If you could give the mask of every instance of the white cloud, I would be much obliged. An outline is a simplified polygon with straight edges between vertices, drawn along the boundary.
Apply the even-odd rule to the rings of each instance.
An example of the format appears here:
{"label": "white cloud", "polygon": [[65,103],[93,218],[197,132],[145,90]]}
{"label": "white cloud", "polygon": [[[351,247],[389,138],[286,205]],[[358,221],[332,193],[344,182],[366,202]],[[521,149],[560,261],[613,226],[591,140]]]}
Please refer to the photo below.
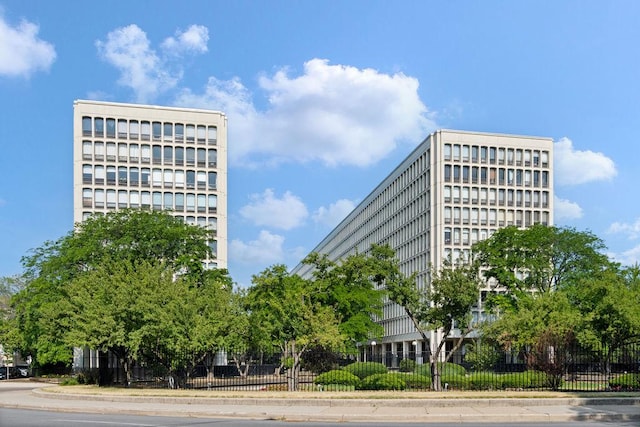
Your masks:
{"label": "white cloud", "polygon": [[564,199],[554,196],[554,215],[556,220],[563,219],[578,219],[582,217],[583,213],[582,209],[577,203]]}
{"label": "white cloud", "polygon": [[209,38],[207,26],[193,25],[183,32],[176,30],[175,37],[168,37],[162,44],[162,48],[171,53],[179,54],[183,51],[191,51],[199,53],[207,52],[207,45]]}
{"label": "white cloud", "polygon": [[308,215],[307,209],[303,202],[299,198],[288,191],[284,193],[280,199],[276,197],[272,189],[267,189],[261,194],[254,194],[250,196],[251,202],[240,209],[240,213],[244,218],[249,220],[258,226],[265,226],[287,230],[295,228],[303,224]]}
{"label": "white cloud", "polygon": [[599,152],[574,150],[572,141],[567,138],[562,138],[555,143],[554,156],[554,172],[557,185],[577,185],[596,181],[609,180],[616,176],[617,172],[614,162],[604,154]]}
{"label": "white cloud", "polygon": [[150,101],[160,94],[176,87],[183,75],[183,66],[179,57],[183,53],[199,53],[206,52],[206,43],[208,39],[208,31],[205,27],[193,26],[183,33],[178,31],[175,38],[170,37],[163,42],[162,47],[165,53],[161,54],[152,48],[146,33],[137,26],[134,24],[111,31],[107,36],[106,41],[96,41],[96,46],[101,57],[120,71],[119,83],[124,86],[129,87],[135,92],[136,102],[146,103]]}
{"label": "white cloud", "polygon": [[636,264],[640,264],[640,244],[628,250],[618,254],[613,253],[607,255],[611,258],[617,262],[618,262],[624,266],[632,266]]}
{"label": "white cloud", "polygon": [[355,202],[347,199],[340,199],[334,203],[330,204],[328,208],[321,207],[315,211],[312,217],[315,222],[331,227],[335,227],[341,221],[355,208],[356,204]]}
{"label": "white cloud", "polygon": [[56,58],[56,53],[53,45],[38,38],[39,26],[23,19],[18,26],[14,27],[10,26],[0,14],[0,75],[16,77],[28,77],[33,73],[40,70],[47,71],[51,66]]}
{"label": "white cloud", "polygon": [[229,254],[231,259],[241,264],[250,265],[260,264],[264,266],[283,262],[284,256],[283,245],[284,241],[284,237],[276,234],[274,234],[262,229],[257,240],[251,241],[245,243],[237,239],[232,240],[229,245]]}
{"label": "white cloud", "polygon": [[628,224],[630,223],[616,222],[611,224],[608,230],[609,233],[618,234],[627,234],[628,239],[637,239],[640,235],[640,217],[634,223]]}
{"label": "white cloud", "polygon": [[258,111],[252,102],[250,93],[237,78],[225,82],[211,77],[203,94],[195,94],[186,88],[177,99],[176,104],[224,110],[229,118],[229,139],[235,141],[229,148],[230,161],[237,164],[253,165],[267,163],[319,161],[329,166],[346,165],[366,166],[375,163],[394,149],[399,142],[406,141],[416,144],[436,126],[418,95],[418,80],[400,73],[389,75],[374,70],[342,65],[330,65],[327,60],[313,59],[304,64],[304,72],[300,76],[290,77],[287,69],[278,70],[273,76],[261,76],[258,84],[268,100],[268,107],[263,111]]}

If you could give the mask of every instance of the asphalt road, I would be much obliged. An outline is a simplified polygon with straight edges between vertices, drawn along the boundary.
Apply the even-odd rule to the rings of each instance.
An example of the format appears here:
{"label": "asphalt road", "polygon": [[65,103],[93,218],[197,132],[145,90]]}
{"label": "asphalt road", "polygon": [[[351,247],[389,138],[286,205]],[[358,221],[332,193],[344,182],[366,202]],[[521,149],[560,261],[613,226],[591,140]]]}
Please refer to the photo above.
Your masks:
{"label": "asphalt road", "polygon": [[[317,427],[334,427],[345,423],[313,422],[298,422],[207,418],[166,417],[131,415],[97,414],[86,414],[0,408],[0,426],[5,427],[128,427],[256,427],[290,427],[294,426]],[[521,423],[517,426],[530,427],[621,427],[634,427],[639,425],[635,422],[622,423],[618,422],[567,422]],[[348,427],[405,427],[410,426],[451,427],[451,423],[434,424],[430,423],[393,423],[387,422],[381,423],[375,422],[357,423],[348,423]],[[513,426],[513,423],[465,423],[466,427]]]}

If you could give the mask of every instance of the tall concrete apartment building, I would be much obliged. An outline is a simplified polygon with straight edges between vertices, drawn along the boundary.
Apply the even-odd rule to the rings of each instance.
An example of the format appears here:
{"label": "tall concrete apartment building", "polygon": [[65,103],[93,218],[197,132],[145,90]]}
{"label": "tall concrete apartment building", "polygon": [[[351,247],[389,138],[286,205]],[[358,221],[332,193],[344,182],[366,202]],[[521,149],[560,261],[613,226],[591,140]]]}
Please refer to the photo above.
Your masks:
{"label": "tall concrete apartment building", "polygon": [[215,259],[203,260],[208,268],[227,268],[227,118],[223,112],[205,110],[78,100],[74,104],[74,223],[82,221],[94,213],[126,208],[145,208],[157,210],[167,210],[187,223],[208,227],[215,232],[215,240],[210,243]]}
{"label": "tall concrete apartment building", "polygon": [[[439,130],[430,135],[353,210],[314,250],[335,261],[355,252],[367,253],[372,244],[389,244],[395,251],[404,275],[417,274],[418,285],[425,290],[429,284],[429,266],[440,269],[445,259],[455,259],[468,253],[472,244],[488,237],[499,228],[510,225],[525,227],[535,224],[553,225],[553,141],[547,138],[447,130]],[[430,343],[424,343],[402,307],[388,301],[384,305],[382,318],[378,320],[384,328],[384,335],[381,342],[367,344],[374,353],[394,354],[398,355],[431,350],[438,340],[437,331],[432,331]],[[292,271],[306,278],[311,274],[311,266],[299,265]],[[475,317],[482,316],[482,298],[479,294],[478,304],[473,313]]]}

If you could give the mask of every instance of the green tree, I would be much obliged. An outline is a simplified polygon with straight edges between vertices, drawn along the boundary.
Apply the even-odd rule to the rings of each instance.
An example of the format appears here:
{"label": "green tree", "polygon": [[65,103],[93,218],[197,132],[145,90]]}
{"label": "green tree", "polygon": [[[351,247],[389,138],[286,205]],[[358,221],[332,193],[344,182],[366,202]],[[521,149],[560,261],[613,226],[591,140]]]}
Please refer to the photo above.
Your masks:
{"label": "green tree", "polygon": [[310,346],[320,345],[335,348],[344,342],[344,338],[339,329],[339,320],[332,307],[320,304],[314,296],[314,289],[313,283],[288,273],[285,265],[275,265],[254,276],[247,295],[247,307],[250,313],[250,323],[260,342],[267,342],[280,348],[284,358],[291,359],[288,376],[288,390],[295,391],[298,387],[301,358]]}
{"label": "green tree", "polygon": [[604,349],[604,362],[602,366],[608,375],[610,368],[611,356],[617,351],[627,345],[640,342],[640,279],[637,273],[637,266],[621,268],[611,263],[610,268],[598,275],[586,278],[577,285],[568,290],[569,298],[572,304],[581,314],[583,318],[583,323],[579,336],[581,342],[585,345]]}
{"label": "green tree", "polygon": [[320,304],[331,307],[338,314],[340,331],[347,338],[352,351],[356,348],[356,343],[379,337],[383,334],[383,328],[373,320],[375,316],[381,316],[384,293],[373,279],[380,274],[383,267],[380,263],[378,256],[382,248],[373,244],[370,254],[354,254],[346,257],[339,263],[330,261],[327,256],[323,254],[313,253],[306,257],[302,262],[314,266],[312,281],[314,299]]}
{"label": "green tree", "polygon": [[497,230],[491,237],[475,244],[473,250],[479,264],[483,266],[483,274],[486,279],[493,279],[506,291],[489,303],[497,303],[501,305],[513,305],[518,298],[532,292],[545,292],[570,286],[582,278],[595,274],[604,269],[608,263],[607,257],[603,254],[604,244],[599,238],[589,232],[581,232],[571,228],[559,228],[537,224],[524,230],[511,226]]}
{"label": "green tree", "polygon": [[459,328],[461,332],[460,336],[451,352],[445,358],[445,363],[462,344],[465,337],[476,327],[472,322],[471,309],[478,301],[480,281],[477,266],[473,263],[464,263],[452,264],[447,262],[440,271],[433,271],[431,275],[431,283],[424,290],[419,287],[414,277],[405,277],[400,273],[397,261],[388,265],[385,281],[386,288],[390,299],[402,306],[425,342],[431,342],[429,335],[431,330],[441,330],[442,338],[435,346],[435,350],[430,353],[430,364],[432,379],[432,387],[436,390],[441,390],[441,381],[438,363],[446,341],[454,327]]}
{"label": "green tree", "polygon": [[68,285],[68,299],[61,304],[60,313],[65,315],[66,342],[69,347],[77,346],[112,352],[118,359],[126,375],[127,386],[131,379],[131,366],[141,353],[146,345],[155,342],[164,343],[177,338],[175,331],[167,327],[184,307],[183,295],[190,292],[187,280],[179,277],[174,280],[173,271],[162,263],[152,263],[147,261],[113,260],[102,260],[101,264],[72,280]]}
{"label": "green tree", "polygon": [[576,341],[576,337],[582,323],[582,318],[577,308],[572,304],[565,290],[558,291],[524,295],[516,301],[515,305],[506,310],[494,321],[483,325],[483,333],[486,337],[494,339],[506,350],[523,354],[528,364],[537,369],[547,373],[550,386],[555,389],[559,387],[562,376],[566,373],[567,364],[570,360],[569,353]]}
{"label": "green tree", "polygon": [[68,301],[67,287],[70,282],[101,265],[104,260],[128,262],[148,261],[153,262],[161,261],[172,270],[199,282],[203,280],[203,269],[201,260],[211,256],[211,252],[207,242],[212,236],[209,230],[187,224],[165,212],[137,210],[121,210],[93,216],[76,225],[75,229],[56,241],[47,241],[22,259],[27,286],[12,298],[12,306],[15,311],[19,349],[22,353],[31,355],[36,364],[59,363],[70,363],[72,354],[64,338],[67,330],[64,314],[58,309],[64,301]]}

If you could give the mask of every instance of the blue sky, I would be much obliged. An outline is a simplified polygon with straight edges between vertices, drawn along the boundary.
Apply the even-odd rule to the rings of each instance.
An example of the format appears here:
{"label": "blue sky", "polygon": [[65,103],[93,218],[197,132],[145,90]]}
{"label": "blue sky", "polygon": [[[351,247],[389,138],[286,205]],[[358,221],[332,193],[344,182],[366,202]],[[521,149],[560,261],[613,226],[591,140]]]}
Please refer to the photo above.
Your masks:
{"label": "blue sky", "polygon": [[20,258],[30,250],[67,233],[73,226],[72,189],[72,106],[75,98],[208,108],[225,111],[229,120],[229,271],[236,282],[248,286],[252,275],[277,262],[293,267],[429,133],[438,128],[544,136],[555,139],[556,224],[591,231],[604,240],[612,257],[626,265],[640,260],[639,140],[640,101],[640,1],[374,1],[345,0],[309,1],[282,0],[258,1],[129,1],[89,2],[37,0],[0,0],[0,277],[21,273]]}

